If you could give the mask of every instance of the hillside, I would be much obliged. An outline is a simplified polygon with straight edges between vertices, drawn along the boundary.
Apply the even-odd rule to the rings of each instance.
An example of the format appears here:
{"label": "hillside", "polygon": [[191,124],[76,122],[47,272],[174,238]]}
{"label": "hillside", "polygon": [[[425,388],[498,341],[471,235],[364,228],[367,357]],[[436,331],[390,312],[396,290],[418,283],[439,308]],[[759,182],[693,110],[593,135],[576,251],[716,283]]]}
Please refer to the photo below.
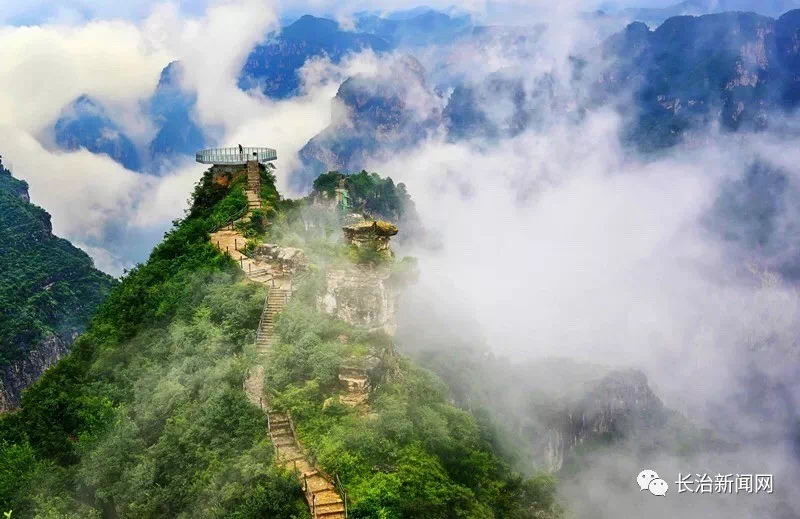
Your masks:
{"label": "hillside", "polygon": [[94,311],[105,298],[114,282],[110,277],[95,269],[89,256],[66,240],[53,236],[49,213],[30,203],[27,183],[14,178],[0,163],[0,310],[0,412],[13,408],[18,404],[21,391],[40,376],[45,369],[68,351],[76,335],[83,331]]}
{"label": "hillside", "polygon": [[[359,312],[361,301],[389,300],[413,275],[413,260],[398,261],[384,248],[349,244],[330,228],[341,224],[337,212],[279,197],[271,173],[264,168],[253,178],[208,171],[195,189],[192,209],[165,237],[146,262],[128,273],[97,312],[88,331],[77,340],[73,351],[24,394],[21,410],[0,418],[0,510],[13,509],[14,517],[268,517],[277,519],[308,517],[302,483],[334,478],[346,494],[351,518],[488,517],[518,518],[559,516],[553,478],[539,474],[528,480],[514,473],[494,450],[491,429],[449,403],[447,389],[437,377],[399,354],[379,319],[391,316]],[[285,458],[289,444],[302,453],[294,460],[302,478],[291,472]],[[398,232],[389,224],[357,226],[368,232]]]}

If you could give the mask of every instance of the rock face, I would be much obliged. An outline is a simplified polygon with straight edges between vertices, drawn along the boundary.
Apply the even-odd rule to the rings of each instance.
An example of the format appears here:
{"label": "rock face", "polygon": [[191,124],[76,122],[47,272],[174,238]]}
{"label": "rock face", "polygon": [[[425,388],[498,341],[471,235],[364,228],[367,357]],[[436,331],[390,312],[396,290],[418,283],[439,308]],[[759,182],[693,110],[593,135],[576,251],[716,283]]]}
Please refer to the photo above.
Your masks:
{"label": "rock face", "polygon": [[382,330],[391,335],[396,332],[396,310],[399,287],[394,283],[390,269],[352,266],[347,268],[331,269],[326,273],[327,290],[319,299],[319,306],[323,311],[355,326],[360,326],[372,330]]}
{"label": "rock face", "polygon": [[398,234],[398,228],[394,225],[385,221],[364,221],[343,227],[344,236],[348,243],[360,249],[372,246],[380,253],[388,257],[393,255],[389,244],[390,238]]}
{"label": "rock face", "polygon": [[570,453],[585,442],[610,441],[626,437],[633,431],[645,430],[665,421],[665,410],[663,404],[650,388],[645,376],[636,370],[612,372],[600,380],[594,388],[576,402],[551,414],[544,412],[547,433],[537,457],[543,457],[549,471],[559,471]]}
{"label": "rock face", "polygon": [[41,377],[43,373],[69,351],[73,338],[65,340],[57,336],[49,336],[39,344],[30,349],[27,353],[27,357],[0,368],[0,414],[15,409],[19,405],[22,391]]}
{"label": "rock face", "polygon": [[301,249],[289,247],[282,247],[272,244],[264,244],[258,246],[251,255],[253,259],[279,265],[283,271],[292,274],[307,267],[308,261],[304,253]]}

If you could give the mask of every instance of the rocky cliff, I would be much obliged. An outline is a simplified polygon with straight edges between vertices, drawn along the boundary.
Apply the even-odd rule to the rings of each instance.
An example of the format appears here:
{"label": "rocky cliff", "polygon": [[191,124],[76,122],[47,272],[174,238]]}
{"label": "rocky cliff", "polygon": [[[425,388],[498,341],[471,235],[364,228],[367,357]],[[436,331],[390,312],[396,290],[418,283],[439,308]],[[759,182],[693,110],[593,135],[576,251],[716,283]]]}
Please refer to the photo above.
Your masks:
{"label": "rocky cliff", "polygon": [[47,369],[53,365],[68,352],[75,336],[65,339],[57,336],[51,335],[39,343],[31,347],[25,358],[14,361],[0,369],[0,413],[10,411],[19,406],[22,391],[40,378]]}
{"label": "rocky cliff", "polygon": [[360,326],[373,330],[383,330],[392,336],[396,330],[396,307],[399,294],[399,286],[393,282],[391,271],[387,268],[377,268],[365,266],[350,266],[339,268],[330,268],[326,274],[326,290],[320,299],[319,305],[323,311],[353,325]]}
{"label": "rocky cliff", "polygon": [[394,256],[389,244],[391,238],[399,232],[397,226],[385,221],[363,221],[343,227],[344,240],[351,248],[351,254],[356,263],[333,267],[329,267],[326,273],[326,289],[319,297],[318,306],[323,311],[353,325],[373,330],[382,330],[391,335],[395,334],[397,327],[396,317],[397,301],[403,283],[397,269],[393,268]]}
{"label": "rocky cliff", "polygon": [[638,371],[629,370],[611,372],[600,380],[583,395],[573,402],[559,405],[537,403],[532,406],[534,414],[540,416],[546,427],[546,432],[539,440],[534,457],[541,459],[549,471],[560,471],[570,456],[580,446],[599,442],[608,443],[623,439],[632,434],[662,426],[667,420],[663,403],[651,390],[644,375]]}
{"label": "rocky cliff", "polygon": [[30,203],[27,183],[16,179],[0,163],[0,412],[11,409],[18,404],[22,390],[40,377],[42,373],[68,351],[75,337],[82,331],[97,307],[103,301],[114,282],[112,278],[95,269],[90,257],[65,240],[53,235],[49,213]]}

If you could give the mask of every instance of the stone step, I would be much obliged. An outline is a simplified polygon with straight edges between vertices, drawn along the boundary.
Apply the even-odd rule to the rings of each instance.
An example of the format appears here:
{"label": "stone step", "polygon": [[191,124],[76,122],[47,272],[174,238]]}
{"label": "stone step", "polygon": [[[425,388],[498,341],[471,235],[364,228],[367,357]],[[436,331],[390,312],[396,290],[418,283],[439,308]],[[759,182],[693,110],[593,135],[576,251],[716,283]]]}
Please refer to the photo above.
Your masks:
{"label": "stone step", "polygon": [[334,507],[341,504],[342,508],[344,504],[342,499],[336,494],[335,498],[321,499],[318,494],[315,502],[318,508],[323,507]]}
{"label": "stone step", "polygon": [[340,375],[364,376],[368,375],[364,368],[354,367],[340,367],[339,370]]}
{"label": "stone step", "polygon": [[324,505],[316,505],[316,514],[317,518],[324,518],[328,519],[343,518],[344,516],[344,506],[343,502],[338,504]]}

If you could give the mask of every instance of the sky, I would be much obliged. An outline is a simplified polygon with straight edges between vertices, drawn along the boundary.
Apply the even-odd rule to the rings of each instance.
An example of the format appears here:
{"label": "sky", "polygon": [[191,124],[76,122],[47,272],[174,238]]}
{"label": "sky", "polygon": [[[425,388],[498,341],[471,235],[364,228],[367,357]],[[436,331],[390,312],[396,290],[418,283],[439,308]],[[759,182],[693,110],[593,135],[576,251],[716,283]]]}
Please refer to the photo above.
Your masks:
{"label": "sky", "polygon": [[[1,0],[0,5],[0,23],[18,25],[50,23],[78,23],[99,19],[122,19],[135,21],[145,19],[156,5],[164,3],[152,0],[134,1],[127,0],[114,2],[99,0],[28,0],[24,2]],[[310,0],[306,1],[280,1],[274,8],[283,17],[297,16],[308,13],[319,14],[342,12],[357,12],[363,10],[390,11],[407,9],[423,5],[438,9],[447,10],[455,7],[491,18],[495,16],[504,18],[511,13],[525,12],[534,7],[553,6],[552,2],[541,0],[467,0],[455,3],[450,0],[429,0],[419,3],[414,3],[403,0],[392,0],[377,2],[365,0],[353,0],[346,2],[337,2],[330,0]],[[679,2],[670,0],[625,0],[613,2],[603,1],[569,0],[568,4],[587,10],[629,7],[662,7]],[[213,2],[209,0],[182,0],[173,2],[184,13],[196,15],[201,13]]]}

